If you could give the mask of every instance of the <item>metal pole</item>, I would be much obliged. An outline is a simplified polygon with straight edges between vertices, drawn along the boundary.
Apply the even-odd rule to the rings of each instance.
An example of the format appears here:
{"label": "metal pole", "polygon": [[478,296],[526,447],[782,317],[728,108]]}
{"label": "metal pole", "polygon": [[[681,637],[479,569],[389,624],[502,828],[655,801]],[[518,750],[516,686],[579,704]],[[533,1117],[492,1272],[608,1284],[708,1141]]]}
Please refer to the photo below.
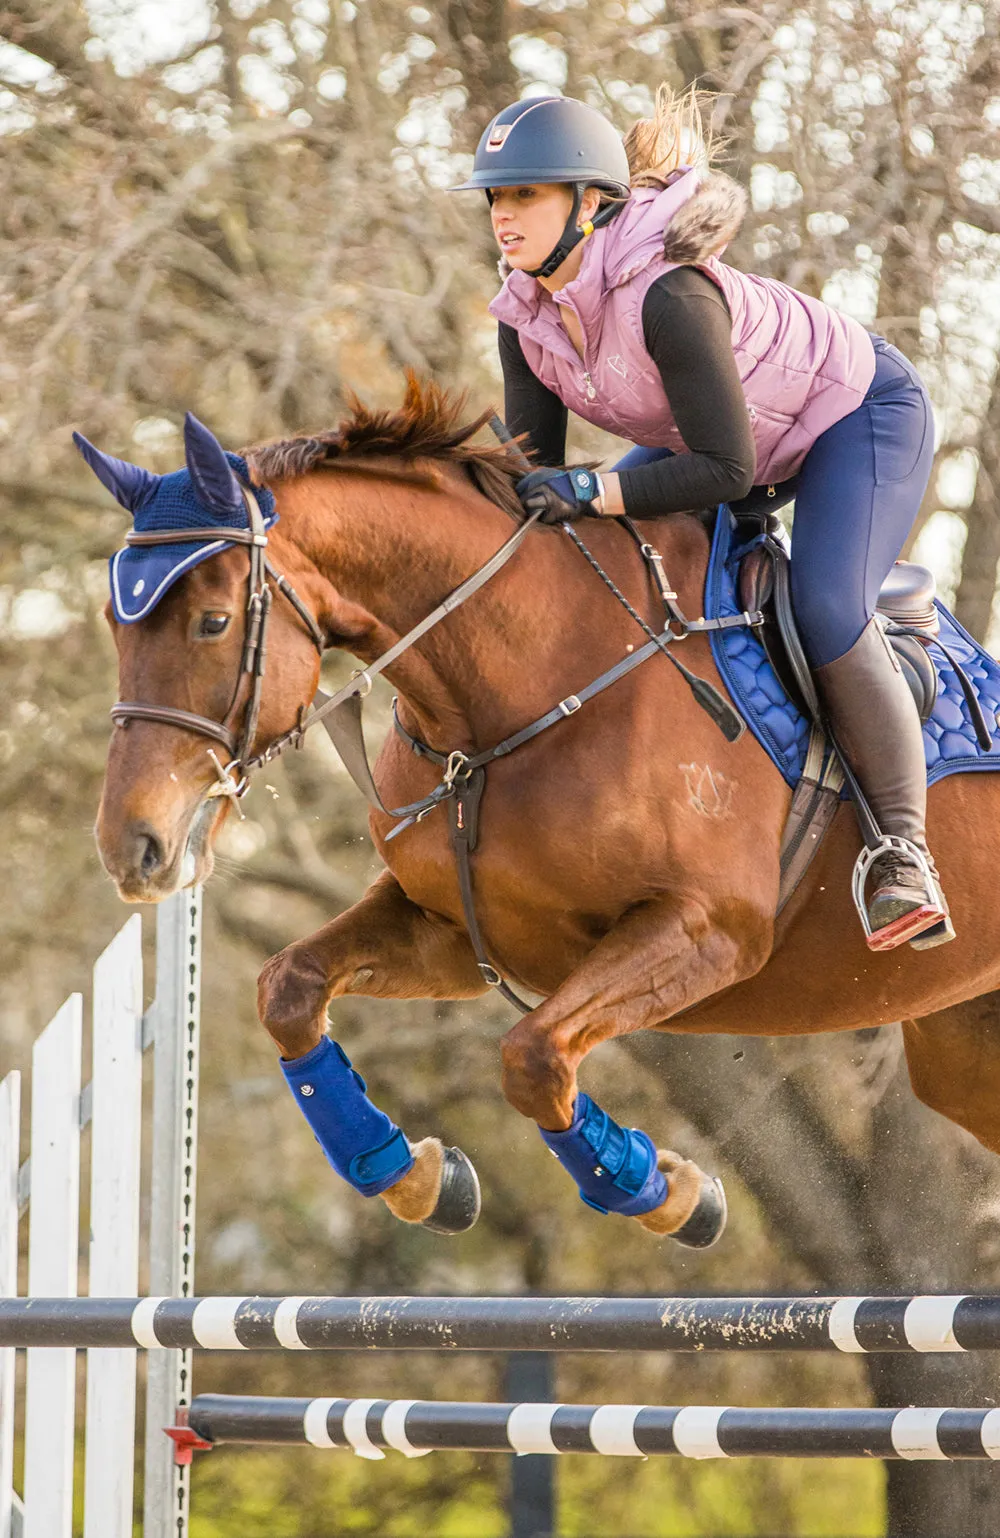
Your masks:
{"label": "metal pole", "polygon": [[[0,1083],[0,1296],[12,1298],[17,1294],[18,1272],[18,1193],[21,1079],[18,1072],[12,1071]],[[17,1538],[20,1526],[15,1521],[13,1478],[15,1434],[15,1351],[11,1348],[0,1349],[0,1538]]]}
{"label": "metal pole", "polygon": [[[201,888],[192,888],[176,894],[161,905],[157,915],[156,993],[154,1007],[154,1089],[149,1291],[153,1296],[193,1296],[194,1267],[201,947]],[[175,1421],[177,1408],[190,1405],[192,1354],[187,1348],[151,1354],[147,1366],[144,1501],[144,1538],[187,1538],[189,1503],[189,1470],[174,1463],[173,1445],[163,1431]]]}
{"label": "metal pole", "polygon": [[[554,1459],[543,1454],[527,1454],[511,1458],[509,1501],[510,1538],[552,1538],[556,1531]],[[516,1403],[530,1401],[543,1402],[553,1400],[555,1387],[552,1355],[544,1352],[527,1352],[513,1355],[507,1361],[504,1383],[504,1397]]]}
{"label": "metal pole", "polygon": [[151,1297],[145,1298],[0,1297],[0,1347],[141,1347],[148,1350],[325,1350],[545,1352],[705,1352],[954,1353],[1000,1350],[1000,1295],[812,1298],[420,1297]]}
{"label": "metal pole", "polygon": [[209,1444],[308,1444],[314,1447],[351,1449],[368,1458],[377,1458],[389,1449],[411,1456],[435,1449],[547,1455],[574,1453],[623,1457],[678,1456],[693,1459],[753,1457],[820,1457],[921,1460],[1000,1459],[1000,1410],[993,1408],[732,1408],[728,1407],[445,1402],[373,1399],[291,1399],[207,1394],[197,1396],[190,1409],[190,1429]]}

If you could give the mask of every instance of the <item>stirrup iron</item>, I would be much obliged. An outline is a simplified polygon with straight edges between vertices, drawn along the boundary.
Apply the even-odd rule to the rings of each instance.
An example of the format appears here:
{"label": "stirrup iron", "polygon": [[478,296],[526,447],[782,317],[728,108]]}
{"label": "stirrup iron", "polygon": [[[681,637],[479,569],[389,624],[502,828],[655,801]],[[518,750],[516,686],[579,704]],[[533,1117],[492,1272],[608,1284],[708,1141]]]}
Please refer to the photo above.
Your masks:
{"label": "stirrup iron", "polygon": [[[852,876],[852,896],[865,936],[867,948],[877,952],[889,950],[921,934],[931,926],[928,921],[932,914],[936,923],[946,916],[942,911],[940,889],[926,856],[914,843],[897,835],[882,834],[874,845],[863,847],[856,861]],[[890,924],[873,931],[865,899],[865,889],[867,878],[875,861],[885,854],[895,854],[918,871],[924,886],[924,902]]]}

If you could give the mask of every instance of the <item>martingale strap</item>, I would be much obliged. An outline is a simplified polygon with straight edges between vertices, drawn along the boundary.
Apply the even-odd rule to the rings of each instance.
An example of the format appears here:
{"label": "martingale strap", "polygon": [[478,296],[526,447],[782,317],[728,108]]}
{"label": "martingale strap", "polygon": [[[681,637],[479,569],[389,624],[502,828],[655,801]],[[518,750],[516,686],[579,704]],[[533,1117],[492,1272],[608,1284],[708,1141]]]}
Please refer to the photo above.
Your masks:
{"label": "martingale strap", "polygon": [[439,752],[410,734],[399,719],[396,699],[392,703],[395,729],[414,752],[446,770],[444,779],[429,795],[405,807],[386,808],[375,784],[362,732],[362,694],[355,679],[333,697],[317,691],[318,708],[303,722],[304,728],[321,721],[353,781],[374,807],[400,821],[387,837],[392,839],[456,794],[456,777],[470,774],[511,753],[546,730],[576,713],[582,706],[661,650],[663,643],[671,638],[667,630],[624,658],[577,693],[564,698],[543,715],[489,749],[475,755]]}
{"label": "martingale strap", "polygon": [[456,866],[463,912],[470,941],[481,975],[488,986],[493,987],[522,1014],[529,1013],[532,1007],[519,997],[489,960],[484,937],[479,923],[474,894],[471,861],[471,855],[478,840],[479,807],[485,786],[485,769],[481,767],[460,775],[455,782],[455,795],[449,806],[449,833]]}
{"label": "martingale strap", "polygon": [[[400,722],[396,699],[393,703],[394,728],[415,754],[429,759],[444,770],[442,782],[422,804],[393,813],[404,818],[386,837],[394,838],[446,800],[450,803],[449,834],[457,869],[464,920],[483,980],[524,1014],[532,1008],[513,991],[490,960],[475,908],[471,859],[477,840],[479,804],[484,790],[486,768],[570,716],[655,654],[663,654],[679,670],[699,703],[712,717],[729,740],[736,740],[745,728],[741,717],[718,694],[712,685],[690,673],[667,648],[690,631],[758,624],[763,616],[751,612],[719,620],[688,621],[678,606],[658,552],[629,527],[651,570],[668,616],[668,627],[657,634],[640,616],[567,523],[564,527],[592,566],[650,639],[584,687],[493,747],[476,754],[442,753],[411,734]],[[357,785],[365,775],[377,797],[361,734],[359,709],[349,749],[353,760],[360,751],[359,774],[355,774],[343,752],[337,748]]]}
{"label": "martingale strap", "polygon": [[476,913],[471,862],[471,856],[477,844],[479,803],[485,787],[485,767],[578,712],[588,702],[660,650],[660,636],[625,658],[577,693],[566,697],[542,716],[487,751],[469,757],[456,751],[446,756],[422,742],[404,728],[398,717],[397,700],[393,701],[394,728],[414,753],[444,768],[444,780],[420,808],[414,808],[387,837],[391,839],[421,819],[442,800],[450,800],[449,833],[457,870],[464,919],[480,973],[488,984],[523,1014],[533,1008],[514,992],[491,963]]}
{"label": "martingale strap", "polygon": [[577,693],[567,696],[548,711],[492,748],[475,755],[447,754],[439,752],[413,736],[402,725],[399,719],[395,700],[393,704],[394,722],[397,731],[414,752],[441,766],[447,766],[458,757],[461,761],[462,772],[472,772],[512,752],[546,730],[573,715],[585,704],[661,650],[662,645],[670,636],[670,631],[664,631],[604,672]]}

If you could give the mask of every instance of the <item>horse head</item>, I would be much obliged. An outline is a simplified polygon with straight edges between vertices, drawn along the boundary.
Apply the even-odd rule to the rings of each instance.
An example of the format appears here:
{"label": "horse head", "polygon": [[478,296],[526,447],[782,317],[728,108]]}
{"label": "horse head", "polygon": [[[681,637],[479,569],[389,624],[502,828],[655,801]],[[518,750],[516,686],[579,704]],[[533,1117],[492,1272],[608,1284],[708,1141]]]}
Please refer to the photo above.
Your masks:
{"label": "horse head", "polygon": [[[111,596],[105,610],[118,653],[120,689],[96,829],[101,859],[125,901],[156,901],[212,872],[214,838],[232,807],[242,762],[293,729],[316,691],[323,640],[324,586],[317,572],[290,541],[281,541],[281,576],[292,575],[301,609],[277,595],[270,531],[279,519],[271,491],[251,487],[245,461],[225,452],[211,433],[189,413],[185,423],[186,467],[162,476],[104,454],[76,433],[76,446],[100,480],[133,516],[134,530],[110,562]],[[263,664],[265,643],[269,657],[265,683]]]}

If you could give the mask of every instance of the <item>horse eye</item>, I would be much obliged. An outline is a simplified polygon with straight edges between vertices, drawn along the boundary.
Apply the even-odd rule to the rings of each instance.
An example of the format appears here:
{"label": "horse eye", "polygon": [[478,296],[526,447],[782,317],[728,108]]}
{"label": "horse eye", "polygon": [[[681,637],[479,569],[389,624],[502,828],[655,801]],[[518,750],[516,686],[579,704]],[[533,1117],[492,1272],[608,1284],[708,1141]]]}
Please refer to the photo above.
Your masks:
{"label": "horse eye", "polygon": [[230,616],[223,612],[208,612],[203,615],[199,626],[198,635],[212,637],[218,636],[224,633],[229,624]]}

